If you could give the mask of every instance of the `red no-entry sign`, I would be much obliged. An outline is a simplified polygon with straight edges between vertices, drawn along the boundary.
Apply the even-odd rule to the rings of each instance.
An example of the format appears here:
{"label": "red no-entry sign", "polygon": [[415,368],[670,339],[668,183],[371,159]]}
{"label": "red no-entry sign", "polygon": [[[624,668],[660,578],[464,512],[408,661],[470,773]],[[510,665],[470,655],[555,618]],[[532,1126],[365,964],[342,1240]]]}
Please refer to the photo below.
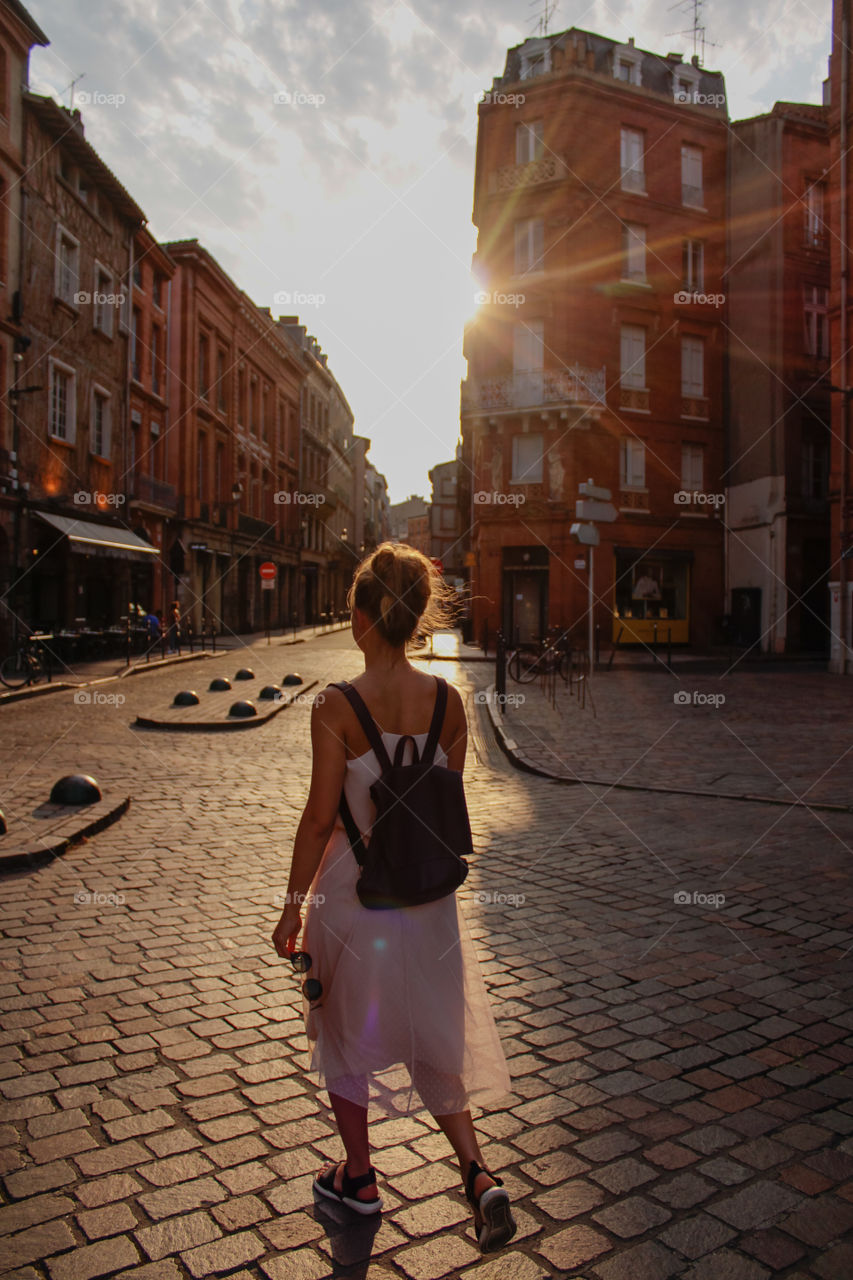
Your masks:
{"label": "red no-entry sign", "polygon": [[274,562],[263,562],[259,568],[259,574],[262,579],[268,580],[275,579],[277,571]]}

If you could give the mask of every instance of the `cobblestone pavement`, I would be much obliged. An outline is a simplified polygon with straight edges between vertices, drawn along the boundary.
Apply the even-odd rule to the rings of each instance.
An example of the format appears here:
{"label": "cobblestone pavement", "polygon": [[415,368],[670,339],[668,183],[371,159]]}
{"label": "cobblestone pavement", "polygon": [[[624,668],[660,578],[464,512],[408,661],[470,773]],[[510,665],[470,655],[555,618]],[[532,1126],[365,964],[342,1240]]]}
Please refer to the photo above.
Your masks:
{"label": "cobblestone pavement", "polygon": [[503,724],[524,760],[554,776],[759,796],[788,802],[803,798],[807,803],[853,806],[853,683],[818,671],[738,670],[727,676],[699,675],[676,669],[675,673],[645,668],[596,673],[585,707],[574,689],[556,679],[552,698],[540,682],[517,685],[508,676]]}
{"label": "cobblestone pavement", "polygon": [[[118,824],[40,871],[5,878],[0,980],[3,1203],[0,1207],[0,1268],[21,1280],[86,1280],[116,1275],[142,1280],[219,1276],[273,1280],[433,1280],[450,1275],[489,1280],[666,1280],[847,1280],[853,1273],[853,1061],[851,862],[853,816],[723,800],[566,785],[513,770],[495,743],[477,691],[492,679],[488,665],[444,663],[436,667],[468,695],[473,744],[465,778],[479,855],[461,896],[495,1006],[515,1090],[502,1109],[478,1117],[488,1162],[503,1173],[516,1206],[519,1235],[501,1255],[480,1260],[449,1151],[429,1116],[380,1121],[372,1130],[386,1210],[380,1223],[350,1222],[311,1202],[311,1176],[323,1158],[341,1153],[326,1106],[309,1083],[295,980],[269,946],[310,763],[307,701],[248,734],[189,736],[133,730],[129,724],[192,680],[172,669],[119,683],[125,704],[75,704],[73,690],[0,708],[0,759],[12,790],[78,770],[95,774],[105,791],[133,795],[131,810]],[[826,706],[799,677],[766,678],[752,704],[731,694],[742,736],[782,767],[800,768],[795,739],[807,727],[801,699],[808,698],[807,781],[843,743],[846,703]],[[308,681],[356,674],[360,658],[345,634],[290,648],[272,645],[222,659],[225,674],[247,659],[264,683],[296,666]],[[621,677],[626,709],[610,758],[646,729],[643,698],[665,700],[667,683]],[[685,733],[671,758],[680,778],[702,777],[724,737]],[[608,745],[599,693],[599,750]],[[696,727],[709,712],[691,707]]]}

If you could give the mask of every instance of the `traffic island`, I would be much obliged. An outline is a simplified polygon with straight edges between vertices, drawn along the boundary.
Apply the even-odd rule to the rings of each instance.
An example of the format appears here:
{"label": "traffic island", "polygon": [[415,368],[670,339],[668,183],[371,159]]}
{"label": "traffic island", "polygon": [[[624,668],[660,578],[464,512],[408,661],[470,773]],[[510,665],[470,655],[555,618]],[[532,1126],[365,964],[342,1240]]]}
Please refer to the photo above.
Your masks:
{"label": "traffic island", "polygon": [[6,798],[7,832],[0,840],[0,875],[36,869],[60,857],[74,846],[104,830],[120,819],[129,808],[130,796],[117,802],[113,799],[101,799],[91,804],[77,805],[44,802],[32,807],[32,793],[17,800],[14,796]]}
{"label": "traffic island", "polygon": [[[273,687],[268,685],[254,696],[254,689],[246,688],[251,683],[247,680],[235,688],[178,691],[172,705],[162,709],[156,717],[138,715],[134,723],[135,727],[173,732],[220,732],[257,728],[267,723],[317,684],[317,679],[292,691],[276,688],[274,698],[267,691]],[[190,693],[196,693],[198,701],[193,703],[183,696]],[[248,697],[238,697],[237,688],[240,694],[246,693]],[[222,683],[227,686],[229,682],[223,679]],[[178,696],[183,700],[176,705]],[[251,705],[254,711],[246,710]]]}

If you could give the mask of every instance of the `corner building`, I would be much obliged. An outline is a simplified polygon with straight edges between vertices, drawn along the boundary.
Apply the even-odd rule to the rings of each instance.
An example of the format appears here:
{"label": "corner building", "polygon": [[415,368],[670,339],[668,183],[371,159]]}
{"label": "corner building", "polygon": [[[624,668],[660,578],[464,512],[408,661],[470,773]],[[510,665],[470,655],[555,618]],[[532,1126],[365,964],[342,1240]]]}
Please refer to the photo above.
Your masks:
{"label": "corner building", "polygon": [[483,305],[464,337],[469,376],[462,386],[463,527],[470,526],[474,636],[500,628],[513,639],[534,640],[551,627],[574,629],[580,642],[586,624],[589,556],[570,536],[579,484],[589,479],[611,490],[618,519],[599,526],[601,541],[594,560],[595,618],[602,642],[708,644],[723,612],[723,423],[725,215],[727,117],[723,77],[675,54],[662,56],[576,28],[509,49],[504,71],[480,105],[473,217],[479,233],[475,264]]}

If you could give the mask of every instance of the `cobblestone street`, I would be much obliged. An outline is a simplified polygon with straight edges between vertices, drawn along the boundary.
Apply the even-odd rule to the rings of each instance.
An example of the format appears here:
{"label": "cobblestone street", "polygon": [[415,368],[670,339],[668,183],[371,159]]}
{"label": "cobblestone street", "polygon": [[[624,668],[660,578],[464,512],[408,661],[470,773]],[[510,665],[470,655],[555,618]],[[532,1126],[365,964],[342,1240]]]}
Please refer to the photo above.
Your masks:
{"label": "cobblestone street", "polygon": [[[515,1090],[501,1110],[478,1116],[487,1163],[506,1179],[520,1230],[504,1252],[481,1260],[449,1147],[429,1116],[380,1121],[371,1131],[385,1212],[372,1224],[312,1201],[311,1179],[324,1158],[341,1156],[326,1100],[310,1085],[297,981],[270,945],[307,784],[310,755],[308,698],[250,732],[177,734],[130,728],[136,716],[167,708],[175,691],[251,665],[260,686],[297,669],[307,683],[355,676],[362,662],[348,632],[285,647],[280,641],[102,686],[126,701],[80,704],[71,689],[0,708],[0,747],[9,842],[63,773],[92,773],[107,797],[131,795],[130,810],[112,827],[43,868],[4,877],[0,1055],[3,1203],[0,1207],[0,1267],[19,1280],[172,1280],[218,1276],[275,1280],[435,1280],[448,1275],[490,1280],[771,1280],[848,1280],[853,1273],[853,923],[850,812],[607,786],[619,778],[655,786],[793,798],[849,806],[851,685],[835,678],[773,674],[735,676],[724,707],[674,705],[671,679],[602,672],[593,686],[598,718],[562,703],[560,715],[534,701],[508,711],[505,731],[551,772],[595,781],[574,786],[514,769],[496,742],[481,692],[494,678],[490,664],[432,663],[466,694],[471,734],[465,779],[478,856],[459,898],[478,946]],[[683,687],[717,688],[704,677]]]}

